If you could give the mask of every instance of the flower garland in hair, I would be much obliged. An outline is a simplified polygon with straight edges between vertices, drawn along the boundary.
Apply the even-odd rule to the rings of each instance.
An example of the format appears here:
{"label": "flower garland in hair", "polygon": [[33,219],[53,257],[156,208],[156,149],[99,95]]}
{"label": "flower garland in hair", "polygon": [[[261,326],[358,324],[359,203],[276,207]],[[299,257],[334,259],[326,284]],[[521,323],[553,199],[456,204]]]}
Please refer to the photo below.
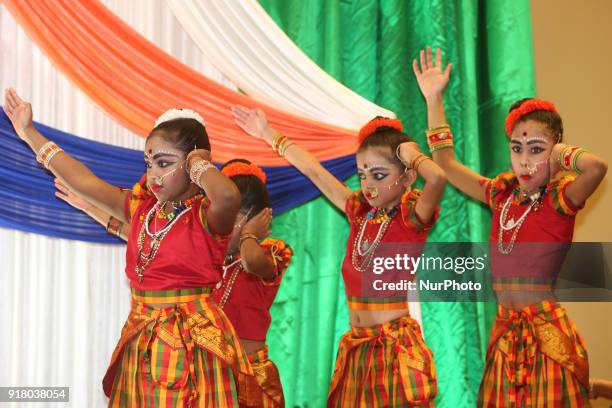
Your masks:
{"label": "flower garland in hair", "polygon": [[399,119],[395,119],[380,117],[382,118],[376,118],[370,121],[360,129],[359,134],[359,143],[361,144],[368,137],[374,133],[380,128],[385,127],[389,127],[401,132],[403,131],[403,127],[402,123]]}
{"label": "flower garland in hair", "polygon": [[156,119],[154,126],[155,128],[162,123],[177,119],[193,119],[205,126],[205,122],[201,115],[194,111],[190,109],[178,109],[174,108],[166,111]]}
{"label": "flower garland in hair", "polygon": [[509,113],[506,118],[505,125],[506,135],[509,136],[511,135],[515,125],[518,120],[525,115],[534,111],[541,110],[549,111],[557,114],[557,110],[554,103],[539,99],[535,98],[526,101],[518,107],[510,112]]}
{"label": "flower garland in hair", "polygon": [[256,165],[251,163],[249,164],[241,162],[233,162],[223,168],[221,171],[226,177],[231,178],[235,176],[246,175],[252,175],[256,177],[265,185],[266,181],[266,175],[264,171]]}

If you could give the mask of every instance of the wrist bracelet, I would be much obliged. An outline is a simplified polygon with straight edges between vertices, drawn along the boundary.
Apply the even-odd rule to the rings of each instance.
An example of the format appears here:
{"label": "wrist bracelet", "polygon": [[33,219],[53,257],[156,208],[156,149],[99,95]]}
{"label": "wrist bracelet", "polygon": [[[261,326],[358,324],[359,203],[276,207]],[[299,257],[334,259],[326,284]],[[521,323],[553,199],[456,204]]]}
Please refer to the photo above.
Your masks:
{"label": "wrist bracelet", "polygon": [[106,227],[106,230],[109,234],[114,235],[120,238],[121,238],[121,231],[123,224],[121,221],[116,218],[112,216],[110,216],[109,220]]}
{"label": "wrist bracelet", "polygon": [[203,159],[202,159],[193,164],[190,168],[190,173],[189,173],[191,181],[197,185],[199,185],[199,182],[202,175],[204,173],[212,168],[216,168],[215,165],[208,161]]}

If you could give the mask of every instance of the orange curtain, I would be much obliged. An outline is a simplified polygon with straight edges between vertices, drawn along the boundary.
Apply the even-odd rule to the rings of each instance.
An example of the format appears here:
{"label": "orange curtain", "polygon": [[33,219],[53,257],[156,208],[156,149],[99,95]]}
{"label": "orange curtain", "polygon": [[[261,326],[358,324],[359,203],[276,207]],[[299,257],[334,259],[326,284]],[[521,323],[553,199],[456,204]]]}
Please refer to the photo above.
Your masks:
{"label": "orange curtain", "polygon": [[223,162],[236,157],[246,157],[261,165],[274,166],[288,165],[286,161],[275,154],[266,144],[243,133],[233,122],[230,107],[236,103],[251,107],[258,106],[265,110],[271,125],[316,155],[320,161],[354,153],[357,146],[356,134],[352,131],[296,116],[262,104],[251,98],[228,89],[195,71],[161,50],[140,35],[96,0],[4,0],[4,4],[23,28],[57,67],[101,107],[123,125],[144,136],[149,133],[156,118],[166,109],[188,107],[201,113],[205,119],[213,148],[214,161]]}

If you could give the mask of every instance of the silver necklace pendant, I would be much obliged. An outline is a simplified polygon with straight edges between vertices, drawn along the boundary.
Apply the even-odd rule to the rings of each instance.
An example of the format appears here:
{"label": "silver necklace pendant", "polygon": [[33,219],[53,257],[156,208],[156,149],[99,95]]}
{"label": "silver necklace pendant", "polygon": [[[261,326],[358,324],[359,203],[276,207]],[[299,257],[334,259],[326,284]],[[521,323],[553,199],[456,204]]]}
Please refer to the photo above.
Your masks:
{"label": "silver necklace pendant", "polygon": [[361,244],[361,252],[364,253],[368,252],[369,248],[371,247],[371,243],[366,239],[364,239]]}

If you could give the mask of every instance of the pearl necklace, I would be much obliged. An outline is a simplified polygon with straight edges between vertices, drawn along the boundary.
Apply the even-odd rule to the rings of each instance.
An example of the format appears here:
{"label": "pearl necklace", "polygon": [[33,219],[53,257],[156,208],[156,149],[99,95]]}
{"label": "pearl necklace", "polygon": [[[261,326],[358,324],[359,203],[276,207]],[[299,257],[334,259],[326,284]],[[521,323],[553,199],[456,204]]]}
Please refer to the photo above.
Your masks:
{"label": "pearl necklace", "polygon": [[[507,220],[509,209],[514,196],[514,193],[509,195],[504,204],[500,213],[499,220],[498,243],[497,247],[499,252],[506,255],[512,252],[517,236],[524,222],[529,214],[536,205],[539,205],[546,190],[545,189],[531,195],[530,196],[531,203],[518,220],[514,220],[514,218]],[[509,231],[514,230],[511,236],[508,246],[504,247],[503,236],[503,231]]]}
{"label": "pearl necklace", "polygon": [[[397,212],[397,206],[385,213],[384,212],[382,222],[377,222],[374,215],[380,211],[376,209],[370,210],[362,222],[360,228],[357,238],[355,239],[352,254],[352,265],[357,271],[362,272],[370,265],[374,256],[375,252],[394,217]],[[379,227],[377,233],[373,242],[364,249],[364,245],[368,242],[362,242],[366,227],[370,219],[379,224]],[[357,255],[363,258],[360,263]]]}

